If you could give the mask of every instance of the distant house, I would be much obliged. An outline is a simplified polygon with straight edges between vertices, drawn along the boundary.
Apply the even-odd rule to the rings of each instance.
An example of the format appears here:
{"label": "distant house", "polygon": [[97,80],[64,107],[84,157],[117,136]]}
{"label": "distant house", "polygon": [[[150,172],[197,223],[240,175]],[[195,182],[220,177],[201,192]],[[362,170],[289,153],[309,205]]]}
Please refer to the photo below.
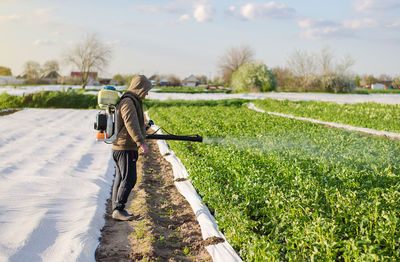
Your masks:
{"label": "distant house", "polygon": [[[91,80],[96,80],[98,77],[98,73],[96,72],[89,72],[88,74],[88,78],[89,82]],[[71,77],[76,78],[74,77],[78,78],[81,78],[82,74],[82,72],[71,72]]]}
{"label": "distant house", "polygon": [[198,85],[199,85],[200,81],[193,75],[190,75],[190,76],[182,80],[182,85],[186,87],[194,87]]}
{"label": "distant house", "polygon": [[50,71],[50,72],[44,74],[41,78],[41,80],[48,82],[50,84],[56,84],[58,83],[58,79],[60,76],[58,72],[54,71]]}
{"label": "distant house", "polygon": [[159,81],[159,86],[169,86],[170,83],[168,79],[164,78]]}
{"label": "distant house", "polygon": [[25,80],[26,79],[16,78],[12,76],[0,76],[0,85],[5,85],[24,84]]}
{"label": "distant house", "polygon": [[376,83],[371,85],[371,89],[373,89],[378,90],[385,89],[385,85],[380,83]]}

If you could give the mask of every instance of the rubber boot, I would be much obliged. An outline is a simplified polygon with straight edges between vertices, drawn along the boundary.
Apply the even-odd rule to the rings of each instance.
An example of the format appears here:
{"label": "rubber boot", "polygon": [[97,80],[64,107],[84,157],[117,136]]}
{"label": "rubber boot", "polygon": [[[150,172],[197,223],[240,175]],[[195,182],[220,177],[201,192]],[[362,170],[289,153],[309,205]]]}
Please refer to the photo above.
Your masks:
{"label": "rubber boot", "polygon": [[134,219],[134,217],[131,213],[130,215],[126,210],[116,210],[118,209],[114,210],[112,214],[112,218],[115,220],[124,221],[130,221]]}

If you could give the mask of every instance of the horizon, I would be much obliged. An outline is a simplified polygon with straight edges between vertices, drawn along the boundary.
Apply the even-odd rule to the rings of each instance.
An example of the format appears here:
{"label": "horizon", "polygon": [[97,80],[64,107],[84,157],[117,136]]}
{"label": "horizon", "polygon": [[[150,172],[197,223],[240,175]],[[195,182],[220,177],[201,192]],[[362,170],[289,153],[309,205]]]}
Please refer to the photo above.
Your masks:
{"label": "horizon", "polygon": [[98,75],[109,77],[118,74],[131,74],[140,73],[149,77],[154,74],[164,75],[173,74],[182,79],[192,75],[205,75],[211,79],[219,75],[217,66],[218,60],[230,47],[246,45],[255,50],[255,59],[264,63],[270,68],[286,66],[286,61],[295,50],[318,52],[325,47],[330,47],[337,61],[349,54],[356,62],[351,68],[353,74],[378,76],[384,74],[394,77],[400,76],[400,20],[397,15],[400,8],[400,0],[385,0],[319,1],[315,0],[303,1],[288,0],[276,1],[244,1],[240,0],[222,1],[185,1],[181,0],[159,1],[136,1],[119,0],[118,5],[109,3],[104,0],[80,2],[76,0],[70,0],[67,5],[64,1],[40,0],[36,1],[18,0],[1,0],[0,5],[0,24],[6,36],[2,40],[0,58],[0,65],[11,68],[13,75],[21,75],[24,63],[30,60],[37,61],[42,65],[49,60],[57,60],[60,64],[62,75],[67,75],[75,69],[62,63],[61,56],[86,34],[96,33],[102,41],[112,47],[112,56],[109,66]]}

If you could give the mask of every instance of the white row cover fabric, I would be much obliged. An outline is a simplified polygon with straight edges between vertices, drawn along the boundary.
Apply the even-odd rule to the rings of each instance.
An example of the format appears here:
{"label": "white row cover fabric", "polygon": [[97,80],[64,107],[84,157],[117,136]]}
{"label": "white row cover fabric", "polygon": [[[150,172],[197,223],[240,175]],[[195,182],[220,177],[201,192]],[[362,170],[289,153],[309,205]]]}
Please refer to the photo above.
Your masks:
{"label": "white row cover fabric", "polygon": [[291,118],[293,119],[311,122],[313,123],[325,125],[331,127],[340,128],[348,130],[355,131],[371,135],[380,136],[384,136],[394,140],[400,140],[400,134],[398,133],[383,131],[366,128],[356,127],[348,125],[331,122],[327,122],[319,120],[308,118],[302,117],[298,117],[291,115],[281,113],[265,111],[257,107],[252,103],[248,103],[248,108],[255,111],[283,117]]}
{"label": "white row cover fabric", "polygon": [[[224,236],[218,229],[215,219],[212,215],[207,207],[201,202],[201,198],[197,193],[195,189],[189,180],[185,180],[183,181],[176,181],[175,185],[180,193],[184,196],[191,206],[198,221],[201,229],[203,240],[213,237],[223,238],[225,241],[219,244],[206,246],[207,251],[209,252],[213,259],[213,261],[220,262],[240,262],[242,261],[230,244],[226,240]],[[180,160],[169,147],[165,140],[157,140],[160,152],[167,161],[171,163],[175,180],[180,179],[188,179],[188,174],[185,167]],[[154,125],[153,128],[157,130],[157,134],[162,134],[162,133],[158,126]],[[147,110],[145,113],[147,119],[150,119]]]}

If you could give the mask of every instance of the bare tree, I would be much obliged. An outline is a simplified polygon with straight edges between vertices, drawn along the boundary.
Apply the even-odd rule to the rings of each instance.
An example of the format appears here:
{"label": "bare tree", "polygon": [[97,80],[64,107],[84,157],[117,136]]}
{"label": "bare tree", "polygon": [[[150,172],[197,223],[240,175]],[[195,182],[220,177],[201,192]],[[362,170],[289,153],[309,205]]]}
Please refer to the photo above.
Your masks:
{"label": "bare tree", "polygon": [[92,35],[88,35],[71,50],[66,53],[64,58],[67,63],[73,65],[80,71],[82,88],[86,88],[84,87],[88,84],[89,73],[95,70],[101,71],[106,67],[111,57],[111,47],[106,45],[100,41],[99,37],[95,34],[90,34]]}
{"label": "bare tree", "polygon": [[232,75],[241,65],[250,62],[254,60],[254,53],[253,49],[245,45],[237,47],[233,47],[227,50],[223,56],[219,58],[218,66],[222,75],[222,77],[227,84],[230,80]]}
{"label": "bare tree", "polygon": [[60,69],[58,61],[54,60],[50,60],[45,62],[42,68],[44,74],[45,74],[49,73],[53,71],[58,72]]}
{"label": "bare tree", "polygon": [[35,61],[27,61],[24,65],[23,69],[23,73],[28,80],[38,80],[41,74],[41,67],[39,63]]}
{"label": "bare tree", "polygon": [[315,72],[317,68],[315,56],[314,54],[309,54],[305,51],[297,50],[295,50],[290,56],[287,61],[287,64],[292,73],[296,76],[302,76],[300,77],[306,76],[311,74],[315,74]]}
{"label": "bare tree", "polygon": [[336,74],[340,75],[344,75],[348,73],[349,69],[354,65],[355,61],[350,55],[345,55],[340,62],[336,66]]}
{"label": "bare tree", "polygon": [[333,63],[334,55],[329,46],[326,46],[321,49],[320,54],[318,60],[320,67],[321,72],[323,75],[327,75],[333,72]]}

